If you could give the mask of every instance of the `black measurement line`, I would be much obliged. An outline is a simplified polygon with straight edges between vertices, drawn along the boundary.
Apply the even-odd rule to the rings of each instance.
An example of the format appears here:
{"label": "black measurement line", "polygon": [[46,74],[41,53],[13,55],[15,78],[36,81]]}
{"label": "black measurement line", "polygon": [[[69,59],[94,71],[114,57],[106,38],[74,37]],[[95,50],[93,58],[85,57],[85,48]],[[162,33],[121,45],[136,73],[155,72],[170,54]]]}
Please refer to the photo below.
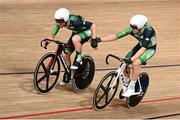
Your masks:
{"label": "black measurement line", "polygon": [[[180,67],[180,64],[172,64],[170,65],[163,65],[149,66],[144,66],[141,68],[158,68],[171,67]],[[24,74],[34,74],[34,72],[11,72],[9,73],[0,73],[0,75],[11,75]],[[118,68],[97,68],[96,71],[106,71],[111,70],[115,70]],[[65,72],[63,71],[62,71],[60,72]],[[42,71],[42,73],[43,73],[43,72]]]}
{"label": "black measurement line", "polygon": [[179,116],[180,114],[180,113],[174,113],[176,114],[172,114],[160,116],[153,117],[147,118],[144,119],[159,119],[168,117]]}

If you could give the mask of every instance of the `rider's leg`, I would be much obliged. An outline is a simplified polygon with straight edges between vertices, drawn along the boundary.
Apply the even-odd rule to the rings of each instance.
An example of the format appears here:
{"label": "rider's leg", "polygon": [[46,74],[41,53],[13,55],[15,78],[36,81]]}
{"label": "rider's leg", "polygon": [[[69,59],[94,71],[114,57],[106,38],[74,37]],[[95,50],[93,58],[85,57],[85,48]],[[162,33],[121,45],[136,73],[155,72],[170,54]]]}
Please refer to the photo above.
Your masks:
{"label": "rider's leg", "polygon": [[76,55],[76,59],[77,61],[81,60],[81,56],[82,46],[80,38],[78,35],[74,35],[76,36],[73,36],[72,40],[75,47]]}
{"label": "rider's leg", "polygon": [[81,57],[82,51],[82,45],[86,42],[87,42],[89,38],[90,38],[92,34],[91,35],[91,30],[86,30],[84,31],[83,31],[74,35],[72,38],[72,41],[74,45],[76,53],[76,56],[73,64],[72,69],[78,69],[78,68],[82,63]]}
{"label": "rider's leg", "polygon": [[151,48],[153,49],[148,49],[143,53],[144,54],[140,56],[137,60],[133,62],[132,67],[132,69],[130,75],[131,81],[128,87],[128,89],[124,94],[123,92],[123,96],[130,97],[135,91],[135,84],[138,78],[140,73],[141,65],[142,64],[144,63],[152,57],[155,53],[155,48]]}
{"label": "rider's leg", "polygon": [[[129,51],[125,58],[126,58],[130,59],[133,55],[134,56],[137,51],[141,48],[140,44],[137,44],[137,46],[136,44],[130,52]],[[133,72],[133,69],[130,69],[130,78],[128,79],[130,79]]]}
{"label": "rider's leg", "polygon": [[127,92],[126,90],[123,94],[123,96],[129,97],[135,93],[135,84],[138,78],[140,72],[141,66],[141,61],[137,59],[137,60],[133,62],[132,67],[132,71],[131,69],[130,76],[131,80],[128,86]]}
{"label": "rider's leg", "polygon": [[[70,80],[71,74],[71,70],[68,74],[65,70],[62,81],[61,80],[59,84],[62,85],[66,85],[66,83]],[[68,66],[70,69],[71,61],[70,57],[72,53],[70,52],[68,53],[64,53],[63,55],[65,60],[67,64],[67,68]]]}
{"label": "rider's leg", "polygon": [[[128,86],[128,90],[127,88],[125,92],[124,90],[124,93],[122,95],[126,97],[128,97],[133,93],[134,93],[135,84],[136,82],[136,78],[134,74],[133,75],[134,71],[136,72],[134,73],[138,72],[134,70],[136,69],[134,68],[138,66],[138,65],[136,61],[135,60],[133,64],[134,66],[133,65],[131,70],[130,68],[130,82]],[[134,56],[137,51],[141,48],[140,44],[136,44],[138,45],[135,45],[131,51],[127,54],[125,58],[129,58],[129,59],[133,56]]]}
{"label": "rider's leg", "polygon": [[132,80],[136,81],[138,78],[140,72],[141,66],[141,62],[138,58],[137,60],[133,62],[131,75],[129,76],[131,76],[131,80]]}
{"label": "rider's leg", "polygon": [[130,81],[129,87],[133,88],[134,86],[135,88],[135,84],[139,76],[141,67],[141,64],[146,62],[148,60],[154,55],[155,51],[154,49],[149,49],[145,51],[143,55],[141,55],[138,59],[133,62],[132,66],[132,70],[130,74],[131,78],[131,83]]}
{"label": "rider's leg", "polygon": [[72,38],[73,43],[75,48],[76,54],[75,59],[73,64],[72,69],[78,69],[78,68],[82,63],[81,59],[82,45],[80,39],[81,38],[77,35],[74,35]]}
{"label": "rider's leg", "polygon": [[138,58],[137,60],[133,62],[132,66],[132,70],[130,74],[131,78],[131,83],[130,81],[129,87],[133,89],[134,91],[135,89],[135,84],[139,76],[141,67],[141,62]]}
{"label": "rider's leg", "polygon": [[67,64],[68,67],[70,67],[71,63],[71,58],[70,57],[72,53],[64,53],[63,55]]}
{"label": "rider's leg", "polygon": [[70,57],[71,55],[74,51],[74,45],[72,41],[72,39],[75,34],[75,33],[72,32],[72,34],[67,42],[68,45],[65,49],[65,53],[63,55],[65,59],[68,66],[69,68],[71,65],[71,58]]}
{"label": "rider's leg", "polygon": [[[72,34],[67,42],[68,45],[65,49],[65,53],[63,53],[64,58],[66,62],[68,68],[69,67],[70,69],[71,63],[71,57],[70,59],[72,52],[73,54],[74,48],[74,46],[72,42],[72,38],[74,35],[74,33],[72,33]],[[68,82],[70,80],[71,76],[71,70],[68,74],[65,70],[63,77],[63,79],[64,80],[60,81],[60,85],[65,85],[67,81]]]}

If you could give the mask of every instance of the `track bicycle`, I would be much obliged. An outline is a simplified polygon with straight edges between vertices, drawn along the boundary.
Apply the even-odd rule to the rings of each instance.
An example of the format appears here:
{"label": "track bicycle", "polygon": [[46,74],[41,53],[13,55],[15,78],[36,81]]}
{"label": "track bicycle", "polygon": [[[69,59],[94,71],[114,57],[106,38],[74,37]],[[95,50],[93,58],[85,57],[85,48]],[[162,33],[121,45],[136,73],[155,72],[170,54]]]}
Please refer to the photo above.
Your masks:
{"label": "track bicycle", "polygon": [[115,58],[117,60],[121,62],[121,63],[118,69],[110,72],[104,76],[98,85],[95,91],[93,98],[93,106],[95,110],[99,110],[104,108],[109,104],[111,103],[118,89],[119,85],[121,85],[121,89],[122,88],[119,94],[119,98],[121,99],[125,98],[126,100],[126,104],[128,108],[134,107],[140,103],[140,102],[143,98],[147,90],[149,83],[149,77],[147,73],[145,72],[140,73],[138,80],[136,81],[135,88],[135,92],[132,96],[128,97],[126,97],[122,96],[123,91],[126,91],[130,82],[130,66],[123,61],[123,58],[120,58],[111,54],[108,54],[106,57],[106,64],[110,64],[109,63],[108,61],[109,57]]}
{"label": "track bicycle", "polygon": [[[53,40],[47,39],[45,40],[50,41],[56,43],[57,47],[56,52],[49,52],[42,57],[37,64],[34,74],[34,81],[33,79],[35,90],[40,94],[45,94],[52,90],[55,86],[58,80],[59,76],[61,72],[61,63],[66,73],[71,73],[70,79],[64,79],[66,80],[65,82],[67,83],[72,82],[72,86],[75,91],[79,93],[86,91],[89,86],[91,83],[94,77],[95,70],[95,66],[94,61],[92,57],[88,55],[83,55],[82,58],[82,64],[77,70],[73,70],[68,67],[62,52],[65,52],[65,48],[69,45],[66,43],[64,43],[57,40]],[[43,47],[46,49],[47,49],[47,47]]]}

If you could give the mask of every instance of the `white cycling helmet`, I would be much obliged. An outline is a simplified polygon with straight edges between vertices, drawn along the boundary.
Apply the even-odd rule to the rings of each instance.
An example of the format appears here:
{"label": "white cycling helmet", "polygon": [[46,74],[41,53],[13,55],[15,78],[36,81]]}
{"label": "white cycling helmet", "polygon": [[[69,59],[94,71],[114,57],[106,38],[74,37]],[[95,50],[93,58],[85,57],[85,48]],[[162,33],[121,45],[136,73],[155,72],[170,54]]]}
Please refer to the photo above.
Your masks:
{"label": "white cycling helmet", "polygon": [[61,8],[57,10],[56,11],[54,17],[56,20],[64,20],[66,23],[69,19],[69,15],[70,13],[68,12],[70,11],[65,8]]}
{"label": "white cycling helmet", "polygon": [[146,16],[142,15],[135,15],[131,18],[130,23],[131,27],[134,28],[141,29],[145,26],[148,21],[148,18]]}

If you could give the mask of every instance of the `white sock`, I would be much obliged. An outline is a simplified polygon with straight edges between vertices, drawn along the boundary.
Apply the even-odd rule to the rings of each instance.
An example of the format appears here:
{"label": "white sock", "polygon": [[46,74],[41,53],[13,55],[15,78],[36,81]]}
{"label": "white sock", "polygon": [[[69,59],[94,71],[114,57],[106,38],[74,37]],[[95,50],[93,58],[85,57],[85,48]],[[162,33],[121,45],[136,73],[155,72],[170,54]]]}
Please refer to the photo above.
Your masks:
{"label": "white sock", "polygon": [[76,61],[79,61],[77,62],[81,61],[81,52],[76,51]]}

